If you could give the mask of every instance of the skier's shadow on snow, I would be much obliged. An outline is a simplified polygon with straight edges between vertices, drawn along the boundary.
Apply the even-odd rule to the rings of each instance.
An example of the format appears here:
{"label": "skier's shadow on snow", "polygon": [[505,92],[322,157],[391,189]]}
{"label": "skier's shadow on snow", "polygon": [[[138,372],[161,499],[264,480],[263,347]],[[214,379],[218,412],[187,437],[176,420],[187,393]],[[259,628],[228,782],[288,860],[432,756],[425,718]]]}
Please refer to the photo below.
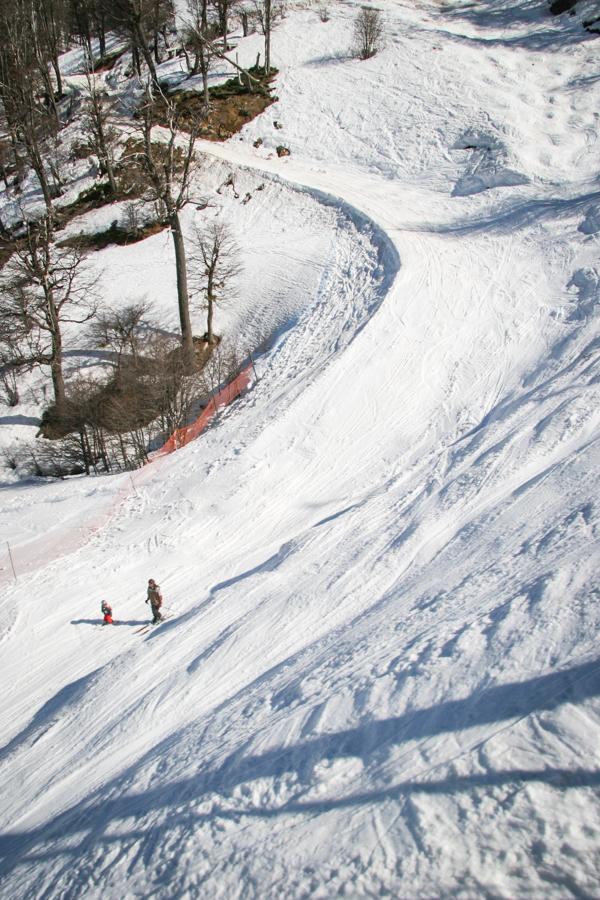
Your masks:
{"label": "skier's shadow on snow", "polygon": [[[600,769],[544,766],[543,758],[537,767],[494,770],[436,779],[409,780],[331,798],[302,799],[302,793],[278,807],[231,807],[231,793],[240,785],[257,779],[278,778],[287,773],[297,773],[299,783],[311,788],[313,767],[322,761],[353,757],[366,762],[404,743],[501,722],[513,724],[530,715],[551,712],[566,703],[577,704],[600,695],[600,659],[522,681],[501,684],[465,697],[380,720],[363,720],[354,727],[336,733],[318,734],[288,747],[278,747],[256,755],[235,751],[218,768],[199,769],[193,776],[156,786],[140,793],[127,792],[126,785],[151,762],[169,756],[185,734],[192,735],[198,730],[197,722],[153,747],[120,777],[96,791],[87,802],[79,802],[36,829],[0,833],[0,875],[5,876],[20,865],[56,860],[65,866],[71,856],[76,862],[118,843],[133,839],[154,843],[157,837],[151,826],[140,825],[125,834],[119,825],[116,835],[108,833],[119,823],[138,817],[143,821],[153,812],[162,811],[160,831],[169,827],[169,809],[173,809],[173,826],[195,828],[204,821],[250,817],[266,819],[287,815],[312,815],[423,794],[445,796],[507,785],[545,782],[561,790],[600,786]],[[45,720],[37,722],[46,729],[52,724],[60,707],[69,704],[84,691],[95,673],[63,690],[47,705]],[[193,808],[204,795],[223,795],[228,809],[213,805],[211,813],[194,812]],[[69,835],[81,835],[69,847],[64,840]],[[198,738],[198,759],[201,759],[202,736]],[[72,868],[75,881],[79,878],[77,863]],[[39,739],[29,728],[28,740]]]}
{"label": "skier's shadow on snow", "polygon": [[[141,626],[149,623],[148,619],[143,620],[114,620],[112,624],[113,626]],[[92,626],[102,625],[103,623],[101,618],[94,619],[81,619],[71,620],[70,624],[77,625],[94,625]]]}

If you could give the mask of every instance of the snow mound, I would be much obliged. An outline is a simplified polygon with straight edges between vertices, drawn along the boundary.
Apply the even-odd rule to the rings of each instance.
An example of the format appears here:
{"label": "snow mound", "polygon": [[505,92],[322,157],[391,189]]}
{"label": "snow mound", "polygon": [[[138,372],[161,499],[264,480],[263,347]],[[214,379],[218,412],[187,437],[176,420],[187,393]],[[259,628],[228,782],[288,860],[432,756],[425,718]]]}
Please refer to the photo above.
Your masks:
{"label": "snow mound", "polygon": [[596,315],[598,304],[600,301],[600,274],[596,268],[584,268],[576,271],[573,275],[567,287],[573,290],[578,294],[573,310],[569,316],[569,321],[579,321],[590,317]]}
{"label": "snow mound", "polygon": [[582,233],[588,235],[592,235],[600,232],[600,206],[596,206],[589,208],[584,219],[579,225],[578,230]]}
{"label": "snow mound", "polygon": [[496,137],[485,132],[466,130],[455,143],[452,149],[462,151],[470,151],[471,155],[468,161],[466,170],[456,183],[451,196],[465,196],[475,194],[492,188],[515,186],[529,183],[529,179],[511,167],[511,158],[507,147]]}

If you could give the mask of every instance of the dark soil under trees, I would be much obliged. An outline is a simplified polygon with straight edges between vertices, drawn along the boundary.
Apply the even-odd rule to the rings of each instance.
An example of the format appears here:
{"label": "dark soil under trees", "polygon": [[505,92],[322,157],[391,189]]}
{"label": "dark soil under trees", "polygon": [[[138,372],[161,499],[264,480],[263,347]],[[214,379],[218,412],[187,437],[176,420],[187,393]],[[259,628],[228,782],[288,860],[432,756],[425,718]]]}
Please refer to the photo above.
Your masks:
{"label": "dark soil under trees", "polygon": [[118,245],[122,246],[133,244],[162,231],[168,227],[167,223],[152,222],[133,230],[123,227],[115,220],[105,231],[88,234],[79,234],[58,242],[59,247],[74,247],[86,250],[93,250],[97,251],[111,245]]}
{"label": "dark soil under trees", "polygon": [[[181,117],[182,128],[189,130],[195,123],[200,138],[215,141],[226,140],[239,131],[246,124],[258,116],[279,98],[270,94],[270,86],[278,70],[272,69],[269,75],[265,76],[260,70],[251,69],[250,74],[260,82],[252,92],[236,76],[225,83],[209,89],[209,114],[205,118],[203,114],[203,98],[202,93],[179,90],[170,94],[170,99],[174,100]],[[161,123],[161,115],[157,111],[157,121]]]}

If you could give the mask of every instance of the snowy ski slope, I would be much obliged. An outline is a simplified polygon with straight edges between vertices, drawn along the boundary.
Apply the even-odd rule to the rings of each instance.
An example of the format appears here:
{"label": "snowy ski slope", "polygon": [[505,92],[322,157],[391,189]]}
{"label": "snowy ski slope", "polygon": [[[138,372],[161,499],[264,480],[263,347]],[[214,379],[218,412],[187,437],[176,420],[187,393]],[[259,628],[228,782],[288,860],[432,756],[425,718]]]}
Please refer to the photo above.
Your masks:
{"label": "snowy ski slope", "polygon": [[[6,898],[524,897],[580,897],[600,894],[600,690],[599,625],[600,235],[598,40],[580,27],[590,2],[575,15],[551,18],[543,0],[384,0],[387,48],[363,63],[347,55],[357,3],[333,2],[325,24],[314,6],[290,12],[273,35],[279,101],[224,145],[206,145],[205,186],[211,197],[227,172],[235,171],[240,195],[266,184],[246,207],[229,196],[218,200],[244,242],[247,287],[237,309],[223,312],[219,327],[272,340],[257,362],[259,381],[196,442],[133,475],[47,484],[7,482],[0,488],[2,535],[13,543],[20,574],[15,585],[6,559],[1,602],[0,896]],[[108,248],[97,255],[112,302],[143,289],[175,323],[173,280],[164,236],[134,248]],[[152,575],[162,586],[171,618],[150,634],[134,634],[147,617],[145,582]],[[110,630],[97,627],[101,599],[109,599],[119,624]],[[253,61],[261,42],[252,35],[238,49]],[[286,160],[273,153],[280,142],[292,149]]]}

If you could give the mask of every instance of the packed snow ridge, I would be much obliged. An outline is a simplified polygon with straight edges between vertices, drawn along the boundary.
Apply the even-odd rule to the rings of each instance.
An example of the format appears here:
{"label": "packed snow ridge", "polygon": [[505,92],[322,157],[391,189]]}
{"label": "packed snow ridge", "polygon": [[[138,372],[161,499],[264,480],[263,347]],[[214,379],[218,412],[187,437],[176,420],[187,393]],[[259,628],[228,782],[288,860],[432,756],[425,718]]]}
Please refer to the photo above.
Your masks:
{"label": "packed snow ridge", "polygon": [[[600,893],[600,662],[596,639],[600,618],[600,424],[598,38],[581,25],[594,4],[579,2],[573,14],[550,15],[546,0],[382,0],[386,47],[364,62],[347,53],[359,3],[330,3],[327,21],[312,4],[293,7],[272,34],[278,101],[227,142],[203,145],[205,211],[189,208],[186,230],[204,216],[222,216],[232,223],[243,249],[244,272],[238,307],[222,310],[218,328],[254,348],[265,338],[252,386],[198,441],[130,475],[24,482],[4,476],[0,522],[13,554],[3,556],[2,630],[0,895],[4,898],[241,897],[591,897]],[[92,257],[113,305],[144,296],[160,309],[167,329],[177,320],[169,238],[157,234],[132,247],[108,247]],[[42,402],[37,381],[31,398],[0,416],[9,439],[34,431]],[[151,576],[162,586],[166,622],[137,634],[147,620],[146,585]],[[263,38],[234,35],[240,60],[254,61]],[[215,191],[230,171],[249,202]],[[115,626],[100,627],[100,601],[112,604]],[[86,348],[71,345],[73,368],[89,359]],[[274,150],[283,141],[292,153],[279,160]]]}

